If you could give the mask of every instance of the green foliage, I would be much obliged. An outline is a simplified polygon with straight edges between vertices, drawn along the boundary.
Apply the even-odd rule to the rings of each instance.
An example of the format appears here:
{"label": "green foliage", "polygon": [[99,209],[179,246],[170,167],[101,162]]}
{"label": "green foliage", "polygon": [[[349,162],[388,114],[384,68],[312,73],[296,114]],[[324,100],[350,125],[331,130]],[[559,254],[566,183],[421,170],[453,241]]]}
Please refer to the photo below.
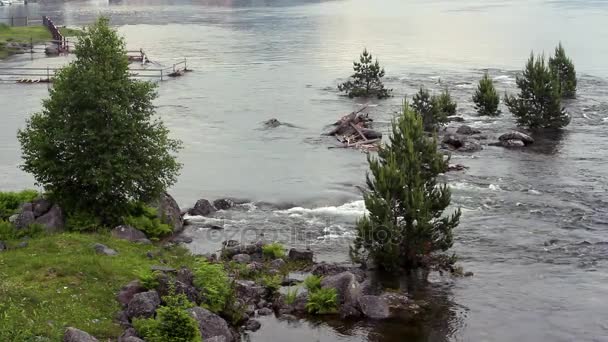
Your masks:
{"label": "green foliage", "polygon": [[205,306],[210,310],[214,312],[220,312],[225,307],[227,300],[231,295],[232,289],[230,280],[226,272],[221,264],[214,264],[203,261],[194,269],[194,282],[195,286],[201,289],[205,302]]}
{"label": "green foliage", "polygon": [[285,295],[285,303],[289,305],[293,305],[295,302],[297,298],[298,294],[298,289],[297,287],[295,288],[288,289]]}
{"label": "green foliage", "polygon": [[87,232],[97,231],[103,227],[102,220],[98,217],[93,214],[82,211],[77,211],[67,215],[66,224],[66,229],[70,231],[74,231]]}
{"label": "green foliage", "polygon": [[174,155],[180,148],[179,141],[170,139],[168,130],[156,116],[153,101],[156,96],[155,86],[151,83],[131,79],[124,42],[110,26],[107,18],[101,18],[86,30],[76,43],[75,60],[56,73],[49,98],[43,101],[43,110],[31,116],[24,129],[19,131],[18,136],[21,146],[23,161],[22,169],[32,174],[38,183],[54,196],[68,212],[80,210],[91,212],[112,224],[125,214],[131,200],[149,201],[156,198],[169,186],[175,183],[180,166]]}
{"label": "green foliage", "polygon": [[[148,245],[134,244],[128,241],[115,239],[107,234],[62,233],[30,238],[26,248],[12,249],[0,253],[0,337],[0,341],[61,341],[66,326],[73,326],[88,332],[102,341],[116,341],[124,329],[115,321],[115,314],[121,310],[119,303],[113,299],[121,287],[136,278],[136,270],[149,268],[153,265],[158,265],[160,260],[146,258],[146,253],[152,248]],[[176,268],[183,266],[192,268],[197,260],[185,248],[176,246],[168,249],[162,248],[162,259],[166,261],[166,266]],[[95,253],[91,247],[94,243],[101,243],[121,252],[112,258]]]}
{"label": "green foliage", "polygon": [[35,223],[30,224],[28,227],[21,229],[16,229],[13,224],[8,221],[0,220],[0,241],[5,241],[18,240],[27,237],[32,238],[40,236],[44,234],[45,228],[41,224]]}
{"label": "green foliage", "polygon": [[236,261],[230,261],[228,264],[228,268],[230,272],[235,278],[244,279],[252,279],[256,277],[257,273],[254,269],[250,268],[247,267],[247,264],[235,262]]}
{"label": "green foliage", "polygon": [[314,275],[310,275],[304,280],[304,284],[309,293],[315,292],[316,291],[321,288],[321,284],[322,278],[318,276]]}
{"label": "green foliage", "polygon": [[355,72],[351,77],[352,79],[338,86],[339,91],[346,92],[350,98],[357,97],[372,97],[374,96],[380,99],[386,98],[391,96],[391,89],[386,89],[382,83],[382,79],[385,75],[385,69],[381,68],[377,59],[374,63],[373,58],[371,53],[364,49],[358,62],[353,62],[353,68]]}
{"label": "green foliage", "polygon": [[129,215],[124,218],[124,223],[140,230],[145,233],[147,237],[154,240],[167,235],[171,234],[173,230],[171,226],[168,224],[163,223],[156,209],[148,206],[140,202],[131,205],[129,211]]}
{"label": "green foliage", "polygon": [[161,273],[157,271],[153,271],[148,268],[143,268],[135,272],[138,279],[143,287],[150,290],[159,287],[159,277]]}
{"label": "green foliage", "polygon": [[268,275],[268,274],[263,276],[261,282],[263,286],[267,288],[270,292],[271,294],[275,294],[280,288],[282,283],[282,279],[281,276],[277,275]]}
{"label": "green foliage", "polygon": [[38,192],[34,190],[24,190],[19,192],[0,192],[0,220],[7,220],[11,216],[15,214],[19,211],[20,206],[24,203],[31,202],[39,196]]}
{"label": "green foliage", "polygon": [[368,156],[370,172],[367,177],[367,190],[364,196],[365,204],[369,213],[357,222],[357,236],[351,249],[351,256],[355,261],[363,262],[370,258],[382,269],[395,272],[402,268],[407,270],[432,267],[429,263],[434,253],[445,251],[453,245],[452,230],[459,224],[460,210],[449,216],[444,216],[443,212],[450,205],[451,195],[449,186],[437,184],[436,176],[446,170],[448,161],[437,149],[436,138],[429,139],[425,136],[420,116],[413,112],[406,101],[403,106],[403,113],[392,125],[392,133],[389,144],[381,147],[376,157]]}
{"label": "green foliage", "polygon": [[331,314],[337,312],[338,304],[337,293],[336,289],[332,288],[323,288],[308,294],[308,299],[306,305],[306,310],[311,314]]}
{"label": "green foliage", "polygon": [[570,121],[570,117],[561,104],[561,98],[559,82],[547,67],[543,56],[535,58],[532,53],[521,76],[517,77],[516,82],[520,92],[516,97],[507,95],[505,99],[505,103],[516,119],[518,125],[528,127],[532,129],[545,128],[558,129],[568,125]]}
{"label": "green foliage", "polygon": [[479,85],[472,99],[475,104],[475,108],[478,112],[479,115],[486,116],[496,116],[500,114],[500,110],[498,108],[500,102],[500,98],[494,86],[493,80],[490,78],[488,73],[486,72],[483,78],[479,81]]}
{"label": "green foliage", "polygon": [[549,58],[549,66],[553,75],[557,80],[559,86],[559,90],[563,98],[575,98],[576,96],[577,81],[575,68],[571,59],[566,54],[561,42],[560,42],[557,48],[556,46],[554,56]]}
{"label": "green foliage", "polygon": [[283,245],[275,242],[276,243],[272,243],[265,245],[262,247],[263,255],[268,258],[273,259],[283,258],[285,255],[285,251]]}
{"label": "green foliage", "polygon": [[162,297],[166,304],[157,310],[156,319],[135,319],[133,324],[139,335],[149,342],[164,342],[168,341],[175,342],[202,342],[201,337],[197,321],[185,310],[193,306],[184,294]]}
{"label": "green foliage", "polygon": [[413,96],[412,103],[412,107],[418,115],[420,115],[423,121],[423,126],[426,131],[435,131],[441,126],[447,124],[448,120],[447,117],[454,114],[456,110],[456,103],[454,103],[448,90],[446,89],[439,97],[435,95],[431,96],[428,90],[421,87],[418,93]]}

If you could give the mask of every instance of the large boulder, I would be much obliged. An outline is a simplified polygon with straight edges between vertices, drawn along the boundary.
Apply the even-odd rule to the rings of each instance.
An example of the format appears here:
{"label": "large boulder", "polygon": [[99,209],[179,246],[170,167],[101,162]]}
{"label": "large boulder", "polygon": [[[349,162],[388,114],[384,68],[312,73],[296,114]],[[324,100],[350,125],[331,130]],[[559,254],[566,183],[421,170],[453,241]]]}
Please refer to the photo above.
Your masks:
{"label": "large boulder", "polygon": [[342,316],[354,316],[358,315],[359,298],[361,297],[361,289],[356,277],[352,272],[344,272],[339,274],[323,278],[321,285],[324,288],[334,288],[337,292],[340,305],[340,312]]}
{"label": "large boulder", "polygon": [[34,213],[31,211],[22,211],[22,212],[18,214],[18,215],[14,221],[14,224],[17,229],[22,229],[27,228],[30,224],[34,223],[36,219]]}
{"label": "large boulder", "polygon": [[314,255],[312,251],[307,249],[306,250],[302,249],[291,248],[288,254],[289,258],[293,261],[301,261],[308,262],[312,263]]}
{"label": "large boulder", "polygon": [[149,291],[135,294],[129,303],[126,312],[127,315],[130,319],[135,318],[148,318],[153,317],[156,310],[159,306],[161,302],[158,293],[153,290]]}
{"label": "large boulder", "polygon": [[442,141],[442,145],[447,148],[464,152],[473,152],[478,151],[482,149],[481,145],[478,141],[474,140],[470,140],[467,136],[454,134],[448,134],[443,137]]}
{"label": "large boulder", "polygon": [[145,292],[146,290],[138,280],[134,280],[129,283],[121,288],[116,298],[119,303],[124,307],[126,307],[136,294],[139,293]]}
{"label": "large boulder", "polygon": [[65,225],[65,217],[63,211],[59,206],[55,204],[50,208],[48,212],[37,218],[36,217],[35,223],[43,225],[48,233],[53,233],[62,231]]}
{"label": "large boulder", "polygon": [[32,203],[32,210],[34,214],[35,217],[37,218],[47,213],[52,207],[52,203],[48,200],[43,198],[35,199]]}
{"label": "large boulder", "polygon": [[208,310],[200,307],[189,308],[188,310],[192,317],[198,322],[199,328],[203,341],[207,341],[217,336],[224,338],[226,342],[232,342],[234,339],[228,324],[224,319]]}
{"label": "large boulder", "polygon": [[196,202],[194,208],[189,209],[187,213],[190,215],[197,216],[207,216],[218,210],[207,200],[205,199],[201,199]]}
{"label": "large boulder", "polygon": [[160,196],[160,197],[153,205],[157,210],[160,219],[164,223],[171,225],[173,229],[173,234],[181,232],[184,228],[183,220],[180,207],[172,196],[165,192]]}
{"label": "large boulder", "polygon": [[68,327],[65,332],[63,338],[63,342],[98,342],[98,340],[89,334],[81,330],[75,328],[69,327]]}
{"label": "large boulder", "polygon": [[482,132],[478,130],[471,127],[467,125],[461,125],[456,131],[457,134],[466,135],[472,135],[481,133]]}
{"label": "large boulder", "polygon": [[498,138],[501,142],[505,141],[514,140],[518,140],[522,141],[525,145],[528,145],[534,143],[534,139],[530,136],[526,134],[516,131],[511,131],[513,132],[506,133],[502,135]]}
{"label": "large boulder", "polygon": [[131,226],[125,225],[121,225],[112,229],[111,233],[112,237],[129,241],[134,242],[145,239],[147,238],[145,234],[141,231]]}
{"label": "large boulder", "polygon": [[390,311],[389,306],[387,302],[383,297],[371,295],[364,295],[359,298],[359,306],[363,315],[369,318],[374,319],[385,319],[390,317]]}

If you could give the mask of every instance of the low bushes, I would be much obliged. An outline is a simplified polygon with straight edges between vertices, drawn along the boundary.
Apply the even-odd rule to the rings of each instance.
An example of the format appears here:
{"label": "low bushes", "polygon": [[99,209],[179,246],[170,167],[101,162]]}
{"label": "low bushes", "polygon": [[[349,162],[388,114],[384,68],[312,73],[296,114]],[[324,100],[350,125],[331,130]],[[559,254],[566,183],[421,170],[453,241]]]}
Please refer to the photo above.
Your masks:
{"label": "low bushes", "polygon": [[25,190],[18,192],[0,192],[0,220],[8,220],[8,218],[18,212],[20,206],[24,203],[31,202],[39,196],[38,192],[34,190]]}
{"label": "low bushes", "polygon": [[141,336],[148,342],[202,342],[202,341],[197,321],[186,311],[194,305],[188,301],[186,295],[180,294],[180,295],[168,296],[163,297],[163,301],[167,304],[156,310],[156,319],[135,319],[133,324],[137,332]]}
{"label": "low bushes", "polygon": [[308,300],[306,306],[307,311],[312,314],[329,314],[337,312],[338,304],[337,292],[335,288],[322,288],[308,294]]}
{"label": "low bushes", "polygon": [[202,290],[202,292],[204,299],[204,305],[210,310],[214,312],[219,312],[223,310],[226,305],[228,299],[231,295],[232,289],[230,280],[222,264],[213,264],[203,261],[194,269],[194,285]]}

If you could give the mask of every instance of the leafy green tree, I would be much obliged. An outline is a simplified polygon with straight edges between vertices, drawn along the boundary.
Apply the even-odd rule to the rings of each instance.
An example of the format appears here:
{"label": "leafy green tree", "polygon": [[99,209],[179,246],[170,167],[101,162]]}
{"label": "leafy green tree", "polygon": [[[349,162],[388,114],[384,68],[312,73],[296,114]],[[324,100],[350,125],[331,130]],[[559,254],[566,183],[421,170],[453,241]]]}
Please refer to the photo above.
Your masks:
{"label": "leafy green tree", "polygon": [[152,100],[156,97],[155,84],[130,79],[124,41],[109,25],[108,19],[102,18],[86,30],[76,44],[75,60],[56,74],[49,98],[43,101],[43,111],[30,117],[25,128],[18,133],[24,161],[22,169],[33,174],[37,182],[68,210],[80,210],[98,215],[106,222],[115,220],[125,213],[131,200],[149,201],[160,195],[162,191],[175,182],[180,166],[174,155],[180,148],[180,142],[169,138],[169,131],[156,116]]}
{"label": "leafy green tree", "polygon": [[528,127],[532,129],[545,128],[558,129],[568,125],[570,121],[570,117],[561,104],[561,97],[559,83],[546,65],[543,55],[536,58],[532,53],[521,75],[517,77],[516,82],[520,92],[516,97],[507,95],[505,98],[505,103],[517,121],[518,125]]}
{"label": "leafy green tree", "polygon": [[577,81],[575,68],[571,59],[566,54],[561,42],[560,42],[557,48],[556,46],[554,56],[549,58],[549,66],[553,74],[557,79],[559,83],[559,89],[563,98],[575,98],[576,96]]}
{"label": "leafy green tree", "polygon": [[391,96],[391,89],[386,89],[383,84],[382,79],[385,75],[385,70],[380,65],[377,59],[374,63],[371,52],[370,54],[366,48],[360,56],[359,62],[353,62],[353,68],[355,72],[351,77],[352,79],[338,86],[339,91],[346,92],[350,98],[357,97],[371,97],[375,96],[379,99],[387,98]]}
{"label": "leafy green tree", "polygon": [[436,138],[429,139],[423,130],[422,119],[404,102],[403,113],[393,124],[390,144],[381,147],[376,158],[368,157],[370,172],[367,177],[367,190],[364,194],[365,205],[369,213],[357,223],[357,236],[350,250],[351,257],[357,262],[364,262],[370,259],[380,268],[390,271],[424,269],[433,267],[442,268],[449,268],[454,261],[454,257],[448,257],[440,253],[450,248],[453,242],[452,231],[459,223],[460,209],[448,216],[442,215],[451,202],[451,192],[447,185],[439,185],[435,177],[447,169],[448,161],[437,149]]}
{"label": "leafy green tree", "polygon": [[418,93],[415,94],[412,100],[412,109],[422,117],[424,130],[429,131],[436,131],[440,126],[445,125],[448,121],[448,116],[455,114],[456,109],[456,105],[452,100],[448,90],[447,89],[438,97],[434,95],[432,97],[426,88],[421,87]]}
{"label": "leafy green tree", "polygon": [[486,72],[483,77],[479,82],[478,87],[472,99],[475,104],[475,108],[478,112],[479,115],[486,116],[496,116],[500,114],[500,110],[498,108],[500,102],[500,98],[494,86],[493,80],[490,78],[488,73]]}

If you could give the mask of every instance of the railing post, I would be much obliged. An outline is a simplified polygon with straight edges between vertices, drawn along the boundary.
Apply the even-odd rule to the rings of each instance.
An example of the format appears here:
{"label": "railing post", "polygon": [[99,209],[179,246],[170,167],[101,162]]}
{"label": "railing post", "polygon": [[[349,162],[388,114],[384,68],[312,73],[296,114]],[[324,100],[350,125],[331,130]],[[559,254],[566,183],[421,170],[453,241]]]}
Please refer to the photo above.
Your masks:
{"label": "railing post", "polygon": [[30,25],[29,24],[28,16],[26,16],[25,19],[25,25],[26,27]]}
{"label": "railing post", "polygon": [[14,26],[14,16],[11,16],[11,26]]}

